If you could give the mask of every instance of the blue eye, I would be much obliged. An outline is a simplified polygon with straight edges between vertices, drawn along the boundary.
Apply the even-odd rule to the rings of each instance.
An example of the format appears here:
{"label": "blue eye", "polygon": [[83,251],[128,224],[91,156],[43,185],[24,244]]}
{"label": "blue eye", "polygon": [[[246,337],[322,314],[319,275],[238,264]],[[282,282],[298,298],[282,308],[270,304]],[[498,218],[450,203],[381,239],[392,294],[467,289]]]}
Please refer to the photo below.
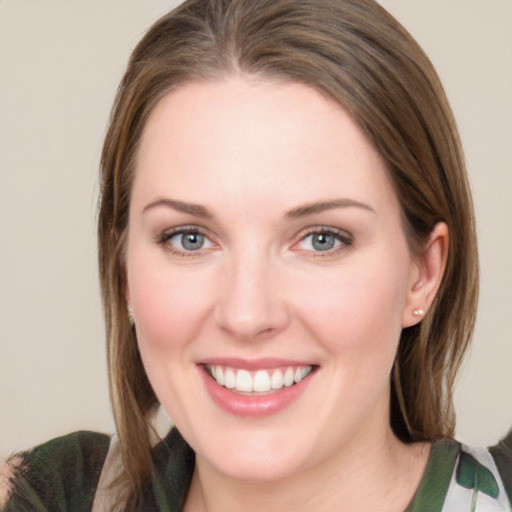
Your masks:
{"label": "blue eye", "polygon": [[325,233],[314,234],[310,235],[311,239],[311,244],[314,249],[318,251],[325,251],[330,250],[337,246],[340,242],[333,235]]}
{"label": "blue eye", "polygon": [[195,251],[203,248],[205,244],[205,237],[201,233],[193,232],[183,233],[175,235],[170,239],[171,243],[181,245],[181,249],[182,248],[188,251]]}
{"label": "blue eye", "polygon": [[165,233],[159,238],[158,242],[166,246],[172,252],[179,253],[186,253],[197,252],[212,247],[213,245],[206,235],[197,230],[191,229],[183,229],[179,230],[176,230],[169,233]]}
{"label": "blue eye", "polygon": [[311,232],[305,235],[299,243],[299,247],[303,250],[315,252],[335,252],[339,249],[341,249],[345,246],[349,246],[352,242],[349,237],[341,233],[324,229]]}

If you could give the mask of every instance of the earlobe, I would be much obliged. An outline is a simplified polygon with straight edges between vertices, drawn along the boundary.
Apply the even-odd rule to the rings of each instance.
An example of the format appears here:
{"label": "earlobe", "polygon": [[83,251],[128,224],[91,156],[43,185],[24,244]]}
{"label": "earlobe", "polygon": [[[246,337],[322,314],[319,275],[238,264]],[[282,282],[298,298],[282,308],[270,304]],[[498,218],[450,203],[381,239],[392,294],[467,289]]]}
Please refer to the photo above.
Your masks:
{"label": "earlobe", "polygon": [[403,314],[402,327],[408,327],[419,323],[427,313],[440,287],[446,266],[449,242],[449,234],[447,224],[438,222],[432,231],[422,253],[414,264],[411,273],[411,277],[410,288]]}
{"label": "earlobe", "polygon": [[125,296],[127,308],[128,317],[130,325],[132,328],[135,324],[134,313],[133,307],[131,303],[129,288],[127,282],[125,285]]}

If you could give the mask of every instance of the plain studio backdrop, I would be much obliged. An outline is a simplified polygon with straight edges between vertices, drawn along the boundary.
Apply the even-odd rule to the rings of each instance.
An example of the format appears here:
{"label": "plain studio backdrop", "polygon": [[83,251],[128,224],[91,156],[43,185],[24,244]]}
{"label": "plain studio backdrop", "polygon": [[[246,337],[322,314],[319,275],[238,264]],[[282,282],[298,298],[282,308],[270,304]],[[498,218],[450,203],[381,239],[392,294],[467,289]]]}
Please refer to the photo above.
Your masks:
{"label": "plain studio backdrop", "polygon": [[[167,0],[0,0],[0,455],[4,455],[81,428],[112,433],[113,426],[108,399],[103,327],[97,275],[95,229],[99,153],[113,97],[131,50],[151,23],[179,2]],[[512,426],[512,5],[512,0],[382,0],[382,4],[406,26],[427,52],[441,76],[460,127],[475,198],[481,260],[481,302],[472,353],[459,380],[456,396],[458,419],[457,437],[468,444],[487,445],[494,442]]]}

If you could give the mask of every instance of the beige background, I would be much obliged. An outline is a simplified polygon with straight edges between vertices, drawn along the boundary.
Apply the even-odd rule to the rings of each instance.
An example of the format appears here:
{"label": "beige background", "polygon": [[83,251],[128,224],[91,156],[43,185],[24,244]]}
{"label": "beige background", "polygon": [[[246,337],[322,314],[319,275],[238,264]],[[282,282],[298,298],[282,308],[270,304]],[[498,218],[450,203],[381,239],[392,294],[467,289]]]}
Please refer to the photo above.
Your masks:
{"label": "beige background", "polygon": [[[127,57],[144,30],[175,1],[157,0],[0,0],[0,455],[76,429],[112,430],[107,393],[102,322],[96,273],[95,224],[98,156],[110,106]],[[458,438],[473,444],[491,444],[512,425],[512,149],[512,0],[382,0],[383,4],[400,19],[425,48],[440,72],[459,122],[474,189],[479,228],[482,269],[481,305],[472,357],[461,378],[457,394]]]}

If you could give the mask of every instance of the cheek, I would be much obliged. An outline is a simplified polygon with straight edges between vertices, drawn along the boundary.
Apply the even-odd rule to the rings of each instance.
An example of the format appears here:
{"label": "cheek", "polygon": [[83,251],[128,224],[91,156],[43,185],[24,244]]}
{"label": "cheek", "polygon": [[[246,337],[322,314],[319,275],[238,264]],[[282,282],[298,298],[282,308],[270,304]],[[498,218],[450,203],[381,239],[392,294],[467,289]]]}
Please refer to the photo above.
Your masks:
{"label": "cheek", "polygon": [[195,337],[201,329],[209,310],[208,297],[212,296],[208,291],[210,286],[209,280],[200,277],[201,273],[196,271],[194,279],[186,272],[175,270],[165,265],[139,265],[129,276],[130,293],[134,312],[139,343],[142,351],[150,351],[157,354],[184,346],[187,342]]}
{"label": "cheek", "polygon": [[174,422],[184,423],[183,411],[188,411],[187,402],[189,396],[194,394],[195,379],[190,377],[196,372],[194,361],[194,340],[201,336],[200,332],[204,327],[209,308],[207,301],[210,294],[197,293],[199,288],[205,284],[203,279],[200,283],[197,278],[199,273],[195,273],[196,279],[190,279],[186,272],[174,271],[167,265],[153,265],[137,265],[129,276],[130,293],[135,319],[138,344],[141,356],[147,375],[160,402]]}
{"label": "cheek", "polygon": [[307,283],[308,293],[296,291],[296,297],[301,296],[305,298],[297,307],[302,311],[299,315],[310,330],[315,332],[329,352],[343,355],[347,360],[365,362],[372,354],[377,358],[381,357],[392,361],[400,337],[402,317],[406,294],[407,282],[405,273],[382,261],[380,266],[368,265],[341,271],[330,275],[328,279],[318,280],[315,287],[311,282]]}

